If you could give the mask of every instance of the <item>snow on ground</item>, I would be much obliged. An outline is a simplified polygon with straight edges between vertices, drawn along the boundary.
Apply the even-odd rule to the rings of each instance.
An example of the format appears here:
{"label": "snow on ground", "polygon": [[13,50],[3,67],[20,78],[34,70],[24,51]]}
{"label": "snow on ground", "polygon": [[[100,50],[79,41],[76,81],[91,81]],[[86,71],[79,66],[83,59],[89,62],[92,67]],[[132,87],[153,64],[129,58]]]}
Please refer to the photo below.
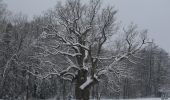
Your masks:
{"label": "snow on ground", "polygon": [[[139,98],[137,99],[100,99],[103,100],[161,100],[161,98]],[[170,100],[170,99],[166,99],[166,100]]]}
{"label": "snow on ground", "polygon": [[[100,99],[103,100],[161,100],[161,98],[139,98],[137,99]],[[55,99],[47,99],[50,100],[57,100]],[[170,98],[168,99],[165,100],[170,100]],[[92,99],[90,100],[94,100],[96,99]],[[74,100],[73,98],[72,100]]]}
{"label": "snow on ground", "polygon": [[[121,100],[161,100],[161,98],[139,98],[137,99],[118,99]],[[113,100],[114,100],[114,99],[113,98]]]}

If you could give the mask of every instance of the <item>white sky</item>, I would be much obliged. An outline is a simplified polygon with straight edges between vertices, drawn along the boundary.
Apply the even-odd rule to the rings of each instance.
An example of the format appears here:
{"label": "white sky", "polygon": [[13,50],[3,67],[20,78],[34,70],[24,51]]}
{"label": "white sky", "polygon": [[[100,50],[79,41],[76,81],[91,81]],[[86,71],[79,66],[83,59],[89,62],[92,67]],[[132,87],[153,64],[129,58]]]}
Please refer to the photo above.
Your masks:
{"label": "white sky", "polygon": [[[163,48],[170,53],[170,0],[103,0],[104,4],[106,5],[111,4],[109,5],[114,5],[119,11],[117,16],[119,20],[121,20],[123,24],[127,25],[128,24],[131,22],[133,22],[138,25],[140,29],[148,29],[149,31],[149,36],[153,38],[154,38],[155,42]],[[3,0],[7,3],[9,9],[14,12],[17,13],[17,12],[21,12],[25,14],[29,15],[30,19],[33,15],[39,15],[43,11],[53,7],[56,3],[56,2],[60,0]]]}

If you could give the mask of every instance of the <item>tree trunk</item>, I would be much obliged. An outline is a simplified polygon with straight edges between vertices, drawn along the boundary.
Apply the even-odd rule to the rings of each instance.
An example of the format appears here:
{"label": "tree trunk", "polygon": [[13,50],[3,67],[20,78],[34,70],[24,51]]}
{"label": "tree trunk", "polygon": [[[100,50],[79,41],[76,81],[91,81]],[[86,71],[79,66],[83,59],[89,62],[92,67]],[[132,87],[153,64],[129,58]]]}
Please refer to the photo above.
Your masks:
{"label": "tree trunk", "polygon": [[80,89],[80,85],[76,84],[75,91],[76,100],[89,100],[90,96],[90,88],[86,88],[83,90]]}
{"label": "tree trunk", "polygon": [[4,98],[3,97],[3,88],[5,79],[1,79],[3,80],[0,82],[0,99]]}
{"label": "tree trunk", "polygon": [[82,90],[81,88],[80,90],[80,86],[85,82],[86,82],[87,78],[87,71],[83,69],[79,71],[77,76],[76,77],[75,92],[75,94],[76,100],[89,100],[90,96],[90,86],[87,87]]}
{"label": "tree trunk", "polygon": [[29,89],[27,84],[26,89],[26,100],[28,100],[29,94],[29,90],[27,89]]}
{"label": "tree trunk", "polygon": [[62,85],[63,89],[62,90],[64,91],[62,91],[63,99],[64,100],[66,100],[66,84],[64,80],[62,80],[63,87]]}

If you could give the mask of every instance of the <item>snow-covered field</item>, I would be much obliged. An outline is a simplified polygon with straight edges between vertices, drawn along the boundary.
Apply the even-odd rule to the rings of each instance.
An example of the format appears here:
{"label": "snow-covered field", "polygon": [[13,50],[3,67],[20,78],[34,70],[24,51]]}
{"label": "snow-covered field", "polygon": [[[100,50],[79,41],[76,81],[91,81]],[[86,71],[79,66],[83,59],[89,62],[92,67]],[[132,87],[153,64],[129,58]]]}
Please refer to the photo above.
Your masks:
{"label": "snow-covered field", "polygon": [[[161,98],[139,98],[137,99],[100,99],[103,100],[161,100]],[[166,100],[170,100],[170,99],[168,99]]]}
{"label": "snow-covered field", "polygon": [[[137,99],[100,99],[103,100],[161,100],[161,98],[139,98]],[[55,99],[47,99],[50,100],[57,100]],[[170,100],[170,98],[168,99],[165,100]],[[96,99],[92,99],[90,100],[94,100]],[[73,100],[74,100],[74,99],[73,98]]]}
{"label": "snow-covered field", "polygon": [[[121,100],[161,100],[161,98],[139,98],[137,99],[118,99]],[[170,99],[166,99],[169,100],[170,100]],[[112,100],[114,100],[113,98]]]}
{"label": "snow-covered field", "polygon": [[[161,98],[139,98],[137,99],[118,99],[121,100],[161,100]],[[110,99],[113,100],[115,99]],[[169,100],[170,100],[170,99],[166,99]]]}

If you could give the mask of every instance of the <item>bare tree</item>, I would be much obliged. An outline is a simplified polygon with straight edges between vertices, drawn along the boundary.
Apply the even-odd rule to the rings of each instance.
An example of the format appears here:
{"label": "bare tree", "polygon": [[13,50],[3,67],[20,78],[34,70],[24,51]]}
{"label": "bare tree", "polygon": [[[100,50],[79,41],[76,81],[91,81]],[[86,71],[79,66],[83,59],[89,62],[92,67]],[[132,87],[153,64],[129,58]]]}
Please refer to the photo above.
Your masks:
{"label": "bare tree", "polygon": [[[109,38],[115,34],[118,27],[116,22],[115,15],[118,12],[111,7],[102,8],[100,0],[90,0],[89,4],[82,4],[80,0],[67,0],[64,6],[59,2],[55,9],[49,13],[51,17],[50,16],[51,21],[43,28],[43,31],[39,38],[38,38],[31,44],[42,52],[38,52],[33,58],[40,60],[40,65],[39,67],[40,71],[36,73],[37,70],[26,70],[31,74],[40,78],[46,78],[52,75],[57,75],[66,80],[75,81],[75,95],[77,100],[89,100],[90,92],[90,88],[98,82],[99,82],[103,75],[108,77],[109,83],[116,83],[113,85],[117,85],[115,80],[119,79],[120,74],[117,72],[119,68],[115,68],[117,63],[126,59],[131,62],[136,63],[131,60],[131,57],[136,57],[135,55],[143,46],[146,42],[146,35],[144,35],[147,31],[139,32],[136,30],[136,26],[131,25],[126,29],[124,31],[125,36],[122,47],[118,54],[110,55],[103,52],[104,48],[104,44],[109,41]],[[64,62],[64,64],[59,63],[51,57],[56,57],[60,58],[60,62]],[[114,91],[114,86],[109,85],[112,90]]]}

